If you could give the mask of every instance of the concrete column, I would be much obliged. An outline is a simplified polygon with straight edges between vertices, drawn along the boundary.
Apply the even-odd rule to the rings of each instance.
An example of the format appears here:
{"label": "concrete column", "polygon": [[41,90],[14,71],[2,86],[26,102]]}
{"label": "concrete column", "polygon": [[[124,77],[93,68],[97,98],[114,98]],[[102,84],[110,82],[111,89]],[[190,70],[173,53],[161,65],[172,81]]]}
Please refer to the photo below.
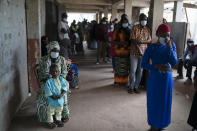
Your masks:
{"label": "concrete column", "polygon": [[99,12],[99,24],[101,22],[102,18],[102,12]]}
{"label": "concrete column", "polygon": [[118,11],[117,8],[117,4],[113,4],[112,7],[112,19],[113,21],[116,17],[117,18]]}
{"label": "concrete column", "polygon": [[107,6],[104,10],[104,18],[105,16],[108,20],[108,10]]}
{"label": "concrete column", "polygon": [[133,24],[137,22],[139,22],[140,8],[141,7],[133,7],[132,12],[132,19],[131,23]]}
{"label": "concrete column", "polygon": [[131,24],[132,14],[132,0],[124,0],[124,2],[125,14],[129,15],[128,16],[128,19]]}
{"label": "concrete column", "polygon": [[164,0],[151,0],[150,6],[149,17],[149,25],[151,29],[152,33],[152,36],[153,40],[156,40],[157,36],[156,38],[156,31],[159,25],[162,24],[163,20],[163,14],[164,4]]}
{"label": "concrete column", "polygon": [[96,21],[99,22],[99,13],[96,13]]}
{"label": "concrete column", "polygon": [[26,4],[27,10],[26,9],[27,20],[27,31],[28,49],[28,64],[29,80],[29,84],[30,88],[38,89],[37,81],[35,76],[34,69],[35,71],[35,66],[38,62],[40,57],[41,57],[41,44],[40,40],[41,36],[41,5],[40,0],[26,0]]}
{"label": "concrete column", "polygon": [[58,21],[61,21],[61,17],[62,13],[66,13],[66,6],[62,4],[58,4]]}
{"label": "concrete column", "polygon": [[41,0],[41,34],[43,37],[46,33],[45,26],[46,28],[46,6],[45,2],[47,2],[45,0]]}
{"label": "concrete column", "polygon": [[173,18],[173,22],[181,22],[182,16],[183,12],[182,14],[183,5],[183,1],[175,1],[174,3],[174,7]]}

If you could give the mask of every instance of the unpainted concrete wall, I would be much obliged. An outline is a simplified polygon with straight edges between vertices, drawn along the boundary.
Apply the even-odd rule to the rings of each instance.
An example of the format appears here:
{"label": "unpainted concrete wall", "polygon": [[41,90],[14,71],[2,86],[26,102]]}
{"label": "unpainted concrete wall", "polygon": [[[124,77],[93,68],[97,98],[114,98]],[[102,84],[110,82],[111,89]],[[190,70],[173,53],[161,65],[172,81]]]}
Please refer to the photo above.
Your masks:
{"label": "unpainted concrete wall", "polygon": [[46,28],[45,30],[46,26],[45,27],[46,19],[46,10],[45,6],[46,2],[45,0],[41,0],[40,2],[41,6],[41,36],[44,36],[46,33]]}
{"label": "unpainted concrete wall", "polygon": [[27,97],[28,91],[28,84],[27,61],[27,47],[26,30],[25,7],[25,0],[0,0],[0,131],[5,131],[7,128],[11,119],[20,106],[24,101]]}
{"label": "unpainted concrete wall", "polygon": [[175,42],[177,50],[177,54],[178,58],[182,57],[184,51],[186,39],[187,31],[187,23],[183,22],[172,22],[168,23],[171,29],[171,37],[172,37],[174,42]]}

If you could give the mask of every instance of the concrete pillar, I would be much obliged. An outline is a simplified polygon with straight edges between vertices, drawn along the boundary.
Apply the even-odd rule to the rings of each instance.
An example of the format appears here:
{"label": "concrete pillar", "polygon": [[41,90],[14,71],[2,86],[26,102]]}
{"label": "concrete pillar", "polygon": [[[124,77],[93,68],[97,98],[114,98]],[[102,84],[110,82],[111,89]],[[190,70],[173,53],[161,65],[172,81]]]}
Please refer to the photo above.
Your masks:
{"label": "concrete pillar", "polygon": [[132,19],[131,23],[133,24],[137,22],[139,22],[140,8],[141,7],[133,7],[132,12]]}
{"label": "concrete pillar", "polygon": [[104,18],[105,16],[108,20],[108,10],[107,6],[104,10]]}
{"label": "concrete pillar", "polygon": [[174,7],[173,18],[173,22],[181,22],[182,16],[183,12],[182,14],[183,5],[183,1],[175,1],[174,3]]}
{"label": "concrete pillar", "polygon": [[96,13],[96,21],[99,22],[99,13]]}
{"label": "concrete pillar", "polygon": [[27,31],[28,49],[28,64],[29,80],[29,84],[30,88],[34,88],[36,90],[38,87],[37,82],[34,71],[35,70],[35,66],[38,62],[41,56],[41,40],[40,42],[41,34],[41,5],[40,0],[26,0],[26,4],[27,8],[26,12],[27,18]]}
{"label": "concrete pillar", "polygon": [[132,0],[124,0],[124,4],[125,14],[129,15],[128,16],[128,19],[131,24],[132,14]]}
{"label": "concrete pillar", "polygon": [[152,37],[154,41],[155,40],[157,39],[156,35],[156,31],[159,25],[163,23],[163,14],[164,4],[164,0],[151,0],[149,14],[149,25],[151,29],[152,33]]}
{"label": "concrete pillar", "polygon": [[113,4],[112,7],[112,19],[113,21],[116,17],[117,18],[118,11],[117,8],[117,4]]}
{"label": "concrete pillar", "polygon": [[102,18],[102,12],[99,12],[99,24],[101,22]]}
{"label": "concrete pillar", "polygon": [[62,13],[66,13],[66,6],[62,4],[58,4],[58,21],[61,21],[61,17]]}
{"label": "concrete pillar", "polygon": [[45,0],[41,0],[41,34],[43,37],[46,33],[45,26],[46,28],[46,3],[45,5],[46,1]]}
{"label": "concrete pillar", "polygon": [[47,17],[46,24],[46,34],[49,38],[50,41],[58,40],[58,16],[59,18],[58,14],[59,15],[58,11],[58,7],[57,3],[56,3],[53,1],[51,1],[47,0],[46,3],[46,19]]}

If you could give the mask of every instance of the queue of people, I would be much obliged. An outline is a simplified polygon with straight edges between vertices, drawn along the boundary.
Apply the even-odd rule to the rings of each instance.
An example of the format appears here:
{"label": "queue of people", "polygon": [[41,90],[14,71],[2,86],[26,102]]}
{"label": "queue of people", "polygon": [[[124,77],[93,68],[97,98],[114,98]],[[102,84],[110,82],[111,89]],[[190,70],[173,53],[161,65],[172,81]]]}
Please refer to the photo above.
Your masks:
{"label": "queue of people", "polygon": [[[62,18],[59,24],[59,43],[56,41],[49,42],[47,37],[42,37],[42,57],[37,67],[38,79],[40,84],[40,88],[37,94],[37,114],[40,122],[46,122],[50,128],[63,127],[65,122],[69,121],[69,101],[68,101],[70,93],[69,87],[78,88],[78,70],[77,65],[72,63],[70,59],[77,53],[84,52],[83,47],[83,42],[84,38],[87,40],[89,49],[92,42],[97,43],[97,59],[96,64],[99,65],[102,61],[107,64],[111,58],[114,76],[114,86],[121,86],[128,87],[128,93],[131,94],[135,93],[140,94],[139,87],[142,76],[142,71],[146,69],[149,73],[146,84],[147,92],[147,107],[148,123],[150,127],[149,131],[161,131],[170,125],[171,121],[172,91],[173,86],[172,67],[176,65],[178,60],[177,59],[176,48],[175,44],[170,37],[170,28],[165,22],[158,27],[156,34],[158,38],[157,42],[153,43],[151,40],[151,32],[147,25],[147,16],[144,14],[140,14],[139,19],[139,24],[132,26],[129,22],[127,15],[123,14],[120,21],[116,20],[109,22],[105,16],[98,25],[96,21],[89,23],[86,21],[77,23],[74,20],[69,28],[67,21],[67,14],[63,12]],[[192,39],[187,40],[187,48],[182,59],[179,59],[178,70],[179,75],[177,78],[182,79],[183,75],[182,71],[183,65],[187,70],[187,76],[189,80],[192,80],[191,76],[192,68],[193,66],[197,67],[197,47]],[[187,122],[193,127],[193,131],[196,131],[197,116],[195,111],[197,107],[197,94],[196,92],[190,114]],[[194,78],[196,88],[197,78],[197,70],[196,69]],[[84,36],[83,32],[87,32]],[[189,55],[189,59],[185,58]],[[109,60],[105,58],[109,56]]]}
{"label": "queue of people", "polygon": [[[171,122],[172,91],[173,86],[172,67],[176,65],[178,60],[177,61],[176,47],[170,36],[171,29],[167,24],[167,22],[161,23],[157,30],[156,35],[158,37],[158,41],[155,43],[151,43],[151,34],[150,30],[147,25],[147,16],[144,14],[140,14],[139,19],[139,24],[132,26],[129,22],[127,15],[123,14],[119,23],[116,19],[109,23],[106,28],[106,18],[103,18],[101,22],[97,28],[97,32],[103,32],[99,34],[105,42],[99,42],[101,39],[101,37],[96,40],[98,40],[97,59],[97,64],[100,64],[99,56],[101,53],[104,63],[106,58],[105,51],[106,51],[104,43],[107,41],[105,37],[108,37],[111,46],[110,53],[112,61],[112,65],[114,74],[114,85],[128,87],[128,93],[130,94],[137,93],[141,92],[138,90],[142,76],[142,70],[147,70],[149,73],[148,77],[146,81],[147,95],[147,103],[148,123],[151,127],[148,131],[160,131],[169,126]],[[188,42],[187,49],[184,55],[183,60],[179,60],[178,68],[179,78],[183,78],[183,74],[182,72],[183,64],[187,69],[187,74],[188,80],[192,81],[191,75],[192,73],[192,67],[196,67],[197,53],[197,47],[191,39]],[[196,114],[194,110],[197,108],[196,101],[196,95],[195,95],[188,122],[193,127],[193,131],[196,131]],[[186,60],[186,55],[190,55],[190,59]],[[108,33],[105,32],[108,26]],[[98,29],[102,27],[103,30]],[[195,75],[197,72],[195,70]],[[195,79],[196,81],[196,74]]]}

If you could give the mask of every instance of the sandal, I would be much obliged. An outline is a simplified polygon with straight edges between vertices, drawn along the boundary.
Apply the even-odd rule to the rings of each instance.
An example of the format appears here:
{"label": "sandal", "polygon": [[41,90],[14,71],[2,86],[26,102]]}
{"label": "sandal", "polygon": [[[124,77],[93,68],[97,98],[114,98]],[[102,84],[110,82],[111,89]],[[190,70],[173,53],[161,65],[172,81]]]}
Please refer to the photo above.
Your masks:
{"label": "sandal", "polygon": [[69,121],[69,117],[65,117],[61,119],[63,123],[64,122],[65,123]]}
{"label": "sandal", "polygon": [[54,129],[56,126],[56,124],[54,123],[48,123],[48,127],[51,129]]}
{"label": "sandal", "polygon": [[61,121],[56,121],[57,126],[60,127],[64,127],[64,123]]}

